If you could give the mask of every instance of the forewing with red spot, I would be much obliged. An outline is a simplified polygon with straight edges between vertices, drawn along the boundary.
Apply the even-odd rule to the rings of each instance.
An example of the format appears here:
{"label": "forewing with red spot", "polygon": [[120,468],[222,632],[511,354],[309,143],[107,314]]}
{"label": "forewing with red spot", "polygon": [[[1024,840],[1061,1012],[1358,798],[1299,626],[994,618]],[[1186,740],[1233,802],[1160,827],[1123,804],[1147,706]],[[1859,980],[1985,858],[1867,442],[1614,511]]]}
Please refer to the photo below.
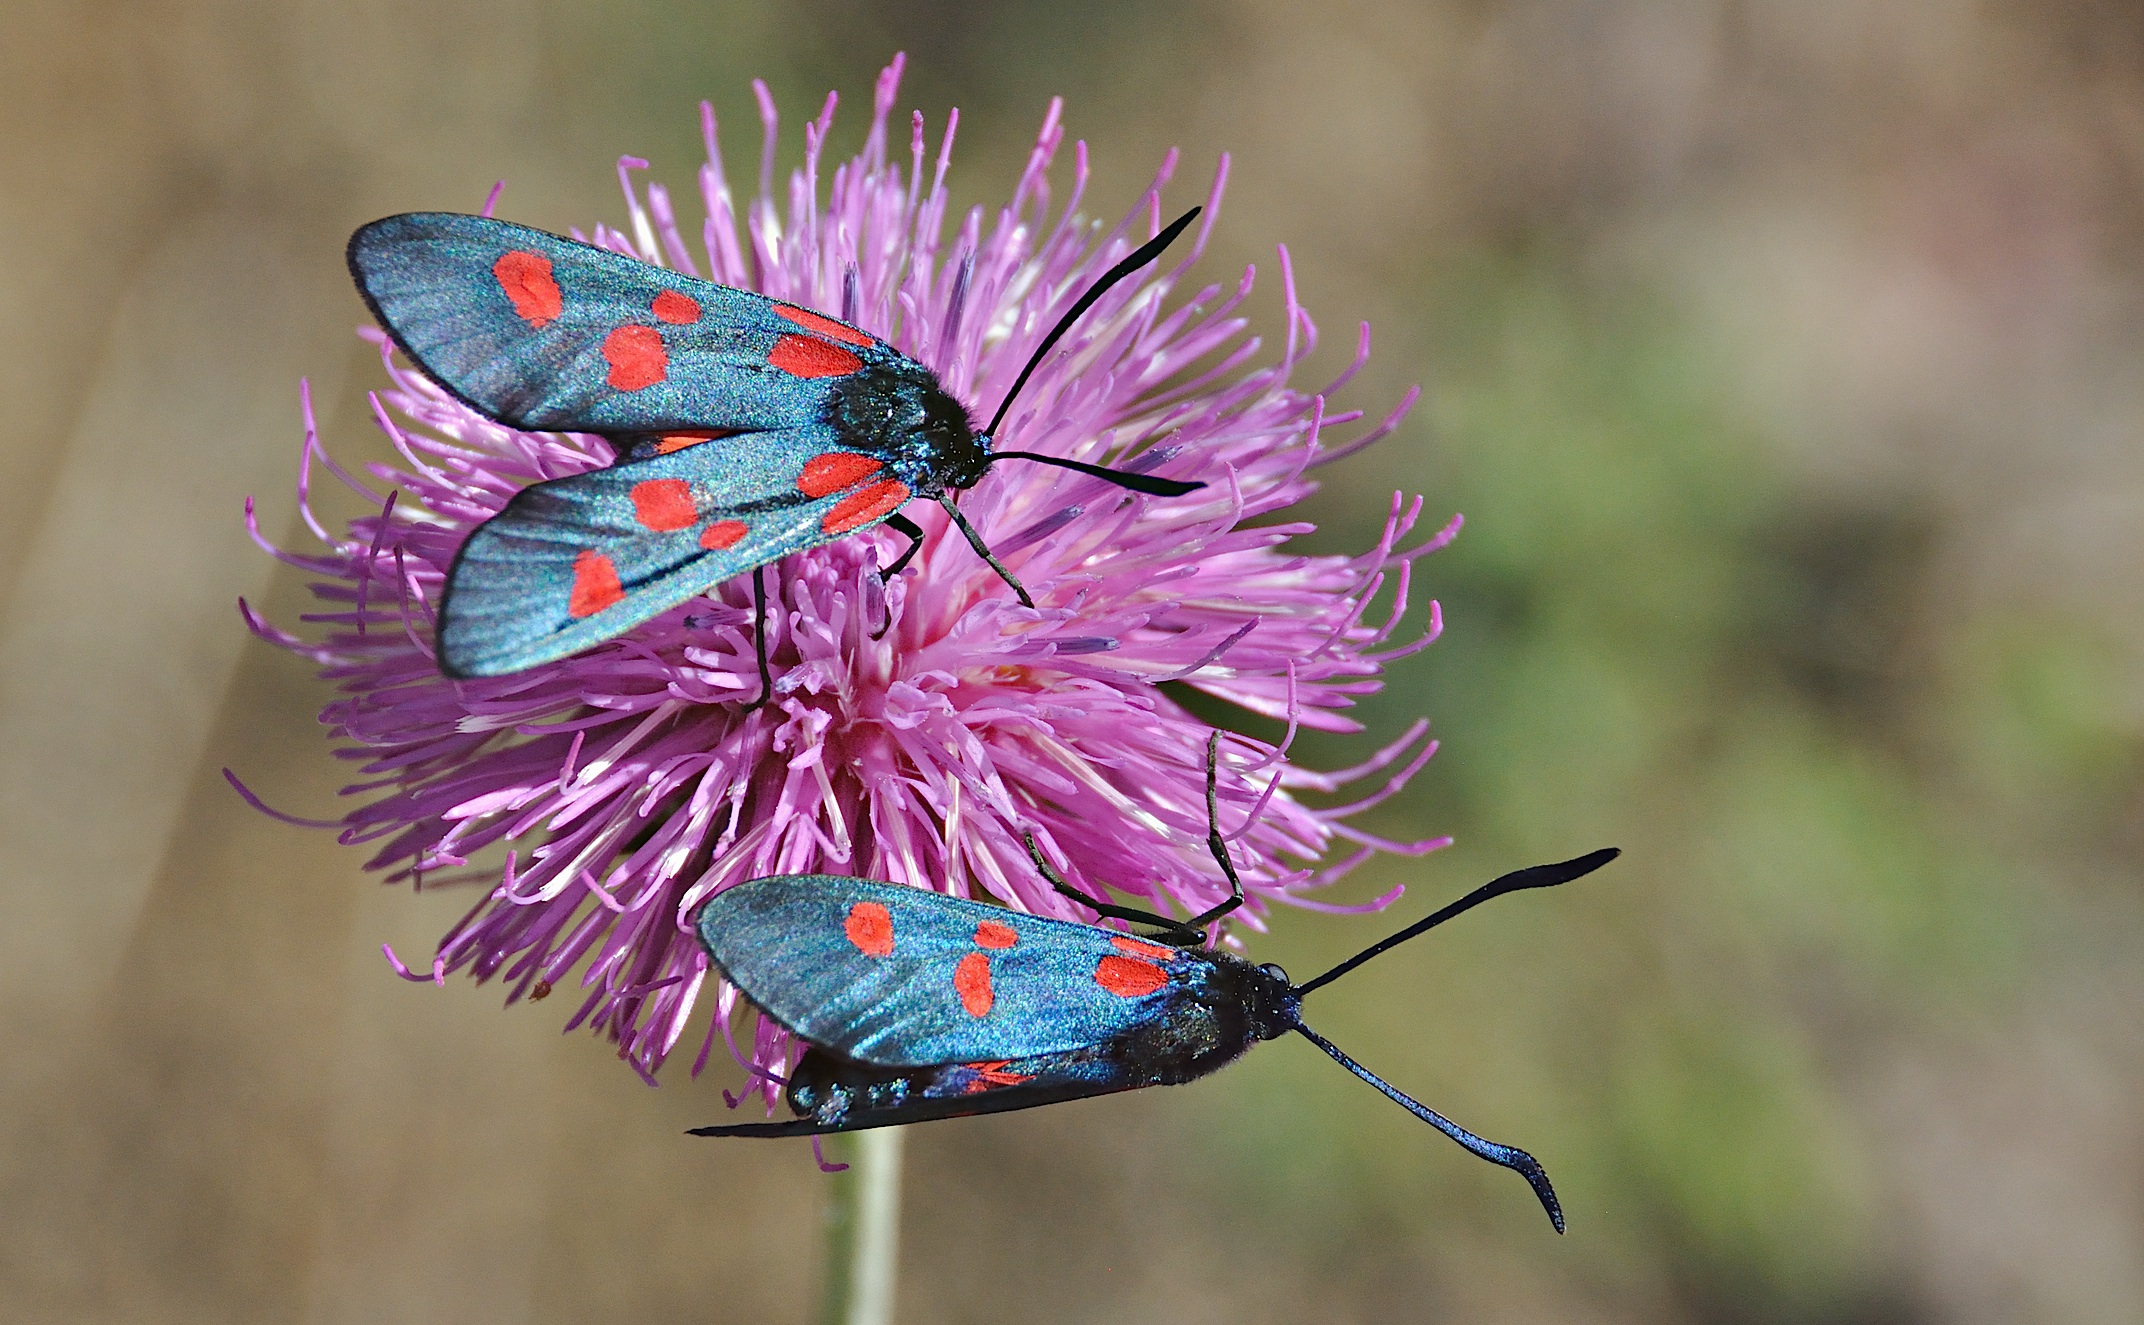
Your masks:
{"label": "forewing with red spot", "polygon": [[720,429],[761,431],[802,425],[820,419],[831,382],[870,367],[917,367],[877,338],[822,314],[698,279],[537,230],[487,218],[445,213],[412,213],[375,221],[353,234],[347,257],[358,286],[381,324],[418,366],[464,402],[511,427],[618,434]]}
{"label": "forewing with red spot", "polygon": [[[794,875],[752,880],[717,894],[704,904],[696,921],[701,940],[716,965],[763,1011],[807,1041],[861,1062],[889,1068],[1000,1062],[1083,1049],[1151,1024],[1177,1002],[1197,998],[1216,968],[1214,956],[1126,938],[1119,930],[1037,917],[914,888],[838,876]],[[888,939],[880,945],[876,920],[859,928],[855,916],[883,909]]]}
{"label": "forewing with red spot", "polygon": [[[450,572],[438,619],[439,663],[450,676],[469,677],[507,674],[569,656],[676,607],[726,579],[883,519],[901,503],[885,501],[888,485],[906,490],[883,466],[842,450],[831,429],[823,425],[751,434],[749,446],[727,447],[715,440],[528,487],[467,539]],[[812,484],[799,479],[830,456],[847,457],[831,466],[821,463]]]}

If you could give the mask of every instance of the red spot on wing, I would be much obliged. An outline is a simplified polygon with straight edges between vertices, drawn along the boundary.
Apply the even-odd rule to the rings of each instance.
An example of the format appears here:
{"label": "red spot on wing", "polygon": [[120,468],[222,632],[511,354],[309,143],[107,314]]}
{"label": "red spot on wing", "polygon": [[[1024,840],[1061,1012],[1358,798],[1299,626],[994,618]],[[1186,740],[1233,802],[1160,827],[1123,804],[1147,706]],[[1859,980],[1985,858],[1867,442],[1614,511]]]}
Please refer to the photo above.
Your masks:
{"label": "red spot on wing", "polygon": [[657,455],[666,455],[714,439],[737,435],[738,430],[728,429],[709,430],[663,434],[658,439],[656,449]]}
{"label": "red spot on wing", "polygon": [[772,366],[797,377],[806,379],[847,375],[861,369],[862,361],[852,352],[811,337],[796,335],[781,335],[767,358]]}
{"label": "red spot on wing", "polygon": [[675,325],[687,325],[698,321],[702,312],[700,305],[690,297],[674,291],[665,290],[657,295],[652,302],[651,311],[660,321]]}
{"label": "red spot on wing", "polygon": [[630,493],[639,522],[650,531],[671,532],[689,527],[697,521],[698,513],[689,485],[685,480],[674,478],[645,480],[633,486]]}
{"label": "red spot on wing", "polygon": [[828,339],[865,347],[875,343],[871,337],[845,324],[803,309],[776,303],[773,310],[777,315],[806,330]]}
{"label": "red spot on wing", "polygon": [[534,328],[540,329],[559,316],[563,309],[562,294],[552,274],[552,263],[542,255],[524,250],[512,250],[503,255],[491,266],[495,279],[512,304],[516,313]]}
{"label": "red spot on wing", "polygon": [[845,936],[858,950],[868,956],[885,957],[893,951],[894,939],[891,917],[886,907],[877,902],[863,901],[851,905],[844,923]]}
{"label": "red spot on wing", "polygon": [[850,487],[880,470],[883,466],[882,461],[854,453],[832,452],[814,456],[805,463],[796,481],[797,488],[808,497],[819,498]]}
{"label": "red spot on wing", "polygon": [[568,602],[568,614],[577,619],[590,616],[621,601],[625,596],[615,565],[608,556],[591,549],[579,552],[574,564],[574,579]]}
{"label": "red spot on wing", "polygon": [[643,325],[620,326],[609,333],[602,344],[602,354],[609,367],[607,382],[612,388],[622,391],[636,391],[663,381],[667,371],[667,355],[657,328]]}
{"label": "red spot on wing", "polygon": [[842,535],[881,518],[897,509],[909,499],[911,494],[907,486],[896,480],[887,480],[868,487],[841,500],[822,518],[822,530],[829,535]]}
{"label": "red spot on wing", "polygon": [[1179,955],[1177,950],[1125,936],[1112,937],[1112,944],[1121,952],[1133,957],[1157,961],[1167,961]]}
{"label": "red spot on wing", "polygon": [[972,952],[963,957],[956,968],[954,983],[964,1008],[971,1017],[980,1018],[988,1015],[994,1003],[988,955],[978,952]]}
{"label": "red spot on wing", "polygon": [[1131,998],[1141,997],[1162,987],[1168,980],[1167,974],[1151,962],[1112,954],[1101,957],[1094,975],[1095,982],[1105,990],[1120,997]]}
{"label": "red spot on wing", "polygon": [[1018,941],[1018,935],[1010,926],[991,920],[979,921],[973,940],[981,947],[993,949],[1004,949],[1014,947]]}
{"label": "red spot on wing", "polygon": [[726,550],[744,538],[749,531],[749,527],[742,522],[726,520],[710,523],[699,538],[700,547],[710,550]]}
{"label": "red spot on wing", "polygon": [[1011,1060],[996,1060],[966,1065],[976,1074],[976,1079],[967,1084],[962,1093],[977,1093],[998,1086],[1016,1085],[1033,1079],[1033,1074],[1023,1074],[1004,1070]]}

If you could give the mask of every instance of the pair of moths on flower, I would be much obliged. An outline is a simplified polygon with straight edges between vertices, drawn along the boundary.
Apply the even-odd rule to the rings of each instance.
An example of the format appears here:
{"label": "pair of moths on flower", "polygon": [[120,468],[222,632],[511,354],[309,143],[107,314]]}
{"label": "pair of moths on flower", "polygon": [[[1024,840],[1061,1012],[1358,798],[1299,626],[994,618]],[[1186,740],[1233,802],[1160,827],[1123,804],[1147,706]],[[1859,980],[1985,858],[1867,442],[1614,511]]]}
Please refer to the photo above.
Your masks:
{"label": "pair of moths on flower", "polygon": [[[1119,470],[992,444],[1021,387],[1066,331],[1112,285],[1154,260],[1197,214],[1195,207],[1098,279],[1064,312],[982,431],[926,367],[843,319],[490,218],[431,212],[390,217],[360,228],[348,246],[351,272],[381,326],[420,369],[465,405],[512,429],[602,435],[618,457],[609,467],[529,485],[471,534],[453,563],[436,622],[438,665],[451,678],[509,676],[610,640],[746,571],[753,574],[760,705],[774,690],[766,650],[765,568],[782,558],[884,523],[910,541],[881,577],[899,575],[926,537],[900,510],[918,497],[935,502],[1024,606],[1029,594],[963,517],[953,497],[1008,458],[1059,466],[1153,499],[1179,498],[1204,485],[1152,475],[1172,454],[1153,450]],[[785,1083],[794,1121],[704,1128],[700,1135],[803,1136],[1012,1109],[1199,1078],[1257,1043],[1293,1031],[1472,1152],[1526,1176],[1559,1232],[1564,1219],[1544,1171],[1528,1153],[1480,1139],[1378,1079],[1301,1022],[1303,997],[1364,961],[1497,894],[1577,879],[1615,857],[1613,849],[1505,875],[1305,984],[1207,944],[1211,928],[1244,899],[1217,817],[1218,732],[1207,748],[1208,842],[1231,896],[1187,921],[1113,904],[1073,889],[1028,838],[1035,868],[1062,894],[1106,918],[1148,927],[1146,934],[1037,916],[914,888],[825,874],[754,878],[715,894],[699,908],[696,931],[713,964],[762,1011],[809,1046]]]}

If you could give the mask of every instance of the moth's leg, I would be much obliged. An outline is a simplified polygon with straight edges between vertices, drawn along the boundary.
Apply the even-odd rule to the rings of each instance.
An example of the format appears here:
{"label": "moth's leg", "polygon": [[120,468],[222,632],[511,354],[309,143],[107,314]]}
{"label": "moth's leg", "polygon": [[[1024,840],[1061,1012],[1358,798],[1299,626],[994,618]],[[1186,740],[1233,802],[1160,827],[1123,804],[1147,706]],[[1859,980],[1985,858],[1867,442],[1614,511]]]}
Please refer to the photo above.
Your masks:
{"label": "moth's leg", "polygon": [[1209,824],[1208,847],[1231,885],[1231,895],[1205,912],[1182,923],[1187,928],[1203,930],[1206,926],[1239,908],[1244,900],[1242,883],[1232,863],[1218,824],[1217,781],[1218,747],[1222,733],[1217,729],[1210,734],[1207,756],[1206,798]]}
{"label": "moth's leg", "polygon": [[1161,928],[1166,933],[1150,936],[1173,946],[1184,947],[1203,946],[1203,933],[1189,925],[1148,911],[1117,905],[1089,895],[1075,888],[1052,868],[1040,851],[1033,834],[1023,834],[1028,851],[1038,871],[1057,892],[1094,910],[1098,915]]}
{"label": "moth's leg", "polygon": [[758,671],[761,682],[760,696],[747,706],[747,712],[766,703],[771,696],[771,671],[767,649],[767,599],[764,575],[766,570],[764,565],[754,568],[754,636]]}
{"label": "moth's leg", "polygon": [[[901,514],[896,513],[887,517],[886,524],[910,540],[909,544],[890,565],[880,570],[879,575],[882,584],[888,583],[902,572],[920,549],[924,536],[921,528]],[[874,640],[882,639],[892,625],[890,603],[886,603],[884,623],[869,636]]]}
{"label": "moth's leg", "polygon": [[956,526],[975,550],[1012,589],[1023,606],[1033,608],[1036,604],[1020,582],[991,551],[978,533],[967,521],[951,498],[941,493],[937,498]]}
{"label": "moth's leg", "polygon": [[1204,946],[1206,926],[1236,910],[1243,904],[1243,886],[1230,858],[1218,824],[1218,748],[1222,733],[1215,729],[1208,739],[1206,793],[1209,832],[1206,843],[1231,886],[1231,896],[1204,912],[1187,920],[1175,920],[1150,912],[1106,902],[1076,890],[1049,866],[1030,834],[1026,837],[1028,850],[1038,870],[1057,892],[1087,905],[1103,916],[1158,926],[1168,932],[1154,937],[1175,946]]}
{"label": "moth's leg", "polygon": [[919,551],[924,535],[920,527],[897,512],[887,517],[885,523],[899,533],[910,539],[910,544],[895,560],[892,564],[882,569],[879,573],[882,583],[887,582],[901,573]]}

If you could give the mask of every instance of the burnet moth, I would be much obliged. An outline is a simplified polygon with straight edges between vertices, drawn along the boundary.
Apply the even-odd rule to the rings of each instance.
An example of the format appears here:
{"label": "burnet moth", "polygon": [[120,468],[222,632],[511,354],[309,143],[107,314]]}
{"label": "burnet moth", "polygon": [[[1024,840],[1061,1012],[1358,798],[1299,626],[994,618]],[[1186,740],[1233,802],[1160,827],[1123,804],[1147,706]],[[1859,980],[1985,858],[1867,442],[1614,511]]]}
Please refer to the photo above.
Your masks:
{"label": "burnet moth", "polygon": [[768,693],[763,567],[779,558],[885,523],[911,540],[881,577],[897,575],[921,545],[922,530],[898,512],[911,498],[931,498],[1027,607],[1033,600],[961,515],[950,494],[973,485],[999,460],[1024,459],[1078,471],[1148,495],[1180,496],[1203,485],[992,447],[993,438],[1019,391],[1056,342],[1107,289],[1156,258],[1199,212],[1193,208],[1093,283],[1044,339],[982,431],[926,367],[849,323],[744,290],[725,287],[520,225],[456,213],[411,213],[377,220],[354,232],[346,255],[357,286],[378,322],[417,367],[468,407],[513,429],[594,433],[611,441],[619,460],[603,469],[529,485],[468,537],[449,572],[436,627],[440,667],[451,678],[506,675],[562,658],[614,637],[736,575],[753,570],[762,701]]}
{"label": "burnet moth", "polygon": [[1275,964],[1256,965],[1206,943],[1206,928],[1242,904],[1242,888],[1219,830],[1216,788],[1217,733],[1208,751],[1208,845],[1231,886],[1230,898],[1184,921],[1103,901],[1072,889],[1028,839],[1037,868],[1058,891],[1106,917],[1153,927],[1147,935],[1021,913],[910,887],[840,876],[788,875],[749,880],[712,896],[698,912],[697,932],[713,963],[754,1005],[808,1045],[785,1084],[794,1120],[694,1128],[703,1136],[797,1137],[1012,1110],[1200,1078],[1237,1059],[1255,1043],[1294,1031],[1393,1100],[1473,1153],[1525,1176],[1560,1233],[1564,1218],[1545,1171],[1529,1153],[1477,1137],[1373,1075],[1301,1021],[1303,998],[1372,958],[1496,896],[1569,882],[1614,860],[1617,848],[1505,874],[1305,983],[1296,984]]}

